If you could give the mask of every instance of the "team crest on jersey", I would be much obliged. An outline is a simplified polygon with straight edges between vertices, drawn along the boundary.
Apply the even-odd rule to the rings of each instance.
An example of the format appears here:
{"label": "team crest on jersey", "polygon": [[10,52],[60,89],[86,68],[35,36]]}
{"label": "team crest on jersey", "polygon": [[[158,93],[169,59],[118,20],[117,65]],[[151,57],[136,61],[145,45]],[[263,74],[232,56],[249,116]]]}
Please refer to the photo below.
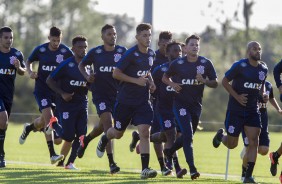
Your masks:
{"label": "team crest on jersey", "polygon": [[242,67],[246,67],[247,65],[247,63],[243,62],[241,64]]}
{"label": "team crest on jersey", "polygon": [[134,52],[134,55],[138,57],[139,55],[139,53],[138,52]]}
{"label": "team crest on jersey", "polygon": [[17,56],[19,56],[23,54],[19,51],[16,51],[15,54]]}
{"label": "team crest on jersey", "polygon": [[163,67],[162,66],[161,71],[164,72],[168,71],[168,67]]}
{"label": "team crest on jersey", "polygon": [[69,112],[63,112],[63,119],[68,119],[69,117]]}
{"label": "team crest on jersey", "polygon": [[149,55],[153,56],[154,54],[154,52],[153,51],[149,51]]}
{"label": "team crest on jersey", "polygon": [[121,128],[121,122],[120,121],[116,121],[116,128],[119,129]]}
{"label": "team crest on jersey", "polygon": [[233,126],[229,126],[228,128],[228,132],[232,134],[234,133],[235,129],[235,127]]}
{"label": "team crest on jersey", "polygon": [[201,65],[196,67],[197,69],[197,74],[202,74],[200,75],[204,74],[205,67]]}
{"label": "team crest on jersey", "polygon": [[208,61],[205,59],[201,59],[200,62],[202,63],[206,63]]}
{"label": "team crest on jersey", "polygon": [[181,59],[176,62],[179,64],[183,64],[184,62],[185,61]]}
{"label": "team crest on jersey", "polygon": [[47,99],[42,99],[41,102],[41,104],[43,107],[47,105],[48,104]]}
{"label": "team crest on jersey", "polygon": [[102,111],[106,109],[106,107],[105,102],[101,102],[99,105],[99,109]]}
{"label": "team crest on jersey", "polygon": [[38,50],[43,53],[44,52],[46,51],[46,48],[44,47],[42,47]]}
{"label": "team crest on jersey", "polygon": [[56,56],[56,61],[57,63],[61,63],[64,59],[62,58],[65,57],[61,54],[57,55]]}
{"label": "team crest on jersey", "polygon": [[186,109],[182,108],[179,110],[180,116],[185,116],[187,114]]}
{"label": "team crest on jersey", "polygon": [[101,50],[100,48],[94,51],[98,54],[102,53],[102,49]]}
{"label": "team crest on jersey", "polygon": [[170,120],[166,120],[164,121],[164,125],[166,128],[170,128],[171,126],[171,121]]}
{"label": "team crest on jersey", "polygon": [[70,67],[74,67],[76,65],[72,62],[69,62],[68,65]]}
{"label": "team crest on jersey", "polygon": [[117,53],[118,54],[114,54],[114,62],[118,62],[121,57],[121,54]]}
{"label": "team crest on jersey", "polygon": [[59,50],[63,53],[66,53],[67,50],[65,48],[61,48],[61,50]]}
{"label": "team crest on jersey", "polygon": [[259,78],[262,82],[265,78],[265,73],[262,71],[260,71],[259,74]]}
{"label": "team crest on jersey", "polygon": [[123,49],[122,48],[118,48],[117,51],[118,53],[122,53],[123,51]]}
{"label": "team crest on jersey", "polygon": [[10,64],[14,65],[12,64],[14,64],[16,59],[18,58],[14,56],[11,56],[10,59]]}
{"label": "team crest on jersey", "polygon": [[148,59],[149,61],[149,65],[152,66],[153,64],[153,57],[149,57]]}

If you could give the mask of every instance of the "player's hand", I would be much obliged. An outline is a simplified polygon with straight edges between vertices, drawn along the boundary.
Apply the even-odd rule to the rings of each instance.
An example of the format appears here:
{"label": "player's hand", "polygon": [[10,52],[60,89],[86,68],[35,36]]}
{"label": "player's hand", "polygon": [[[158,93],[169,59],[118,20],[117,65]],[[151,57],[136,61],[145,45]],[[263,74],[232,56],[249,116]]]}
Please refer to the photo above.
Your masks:
{"label": "player's hand", "polygon": [[182,84],[172,82],[170,85],[174,90],[176,93],[179,93],[182,88],[181,86]]}
{"label": "player's hand", "polygon": [[269,99],[269,95],[265,93],[263,95],[263,100],[266,104],[267,103]]}
{"label": "player's hand", "polygon": [[14,65],[16,69],[19,69],[20,65],[20,61],[17,59],[14,60]]}
{"label": "player's hand", "polygon": [[146,86],[149,81],[147,77],[146,79],[146,76],[142,76],[138,78],[137,78],[135,83],[140,86],[144,86],[142,87]]}
{"label": "player's hand", "polygon": [[154,82],[149,82],[149,87],[150,93],[154,93],[154,92],[156,89],[156,84],[155,86]]}
{"label": "player's hand", "polygon": [[63,99],[67,102],[70,102],[68,101],[72,100],[72,98],[74,94],[74,91],[73,93],[69,94],[71,93],[64,93],[61,95]]}
{"label": "player's hand", "polygon": [[86,80],[90,83],[93,83],[95,79],[95,77],[94,73],[91,73],[91,74],[87,76]]}
{"label": "player's hand", "polygon": [[249,94],[241,94],[237,96],[236,99],[242,106],[246,106],[248,100],[247,95]]}
{"label": "player's hand", "polygon": [[205,84],[206,80],[206,78],[205,80],[201,74],[197,74],[196,76],[196,80]]}
{"label": "player's hand", "polygon": [[38,78],[38,76],[37,72],[33,72],[33,71],[29,73],[29,77],[32,79],[34,79]]}

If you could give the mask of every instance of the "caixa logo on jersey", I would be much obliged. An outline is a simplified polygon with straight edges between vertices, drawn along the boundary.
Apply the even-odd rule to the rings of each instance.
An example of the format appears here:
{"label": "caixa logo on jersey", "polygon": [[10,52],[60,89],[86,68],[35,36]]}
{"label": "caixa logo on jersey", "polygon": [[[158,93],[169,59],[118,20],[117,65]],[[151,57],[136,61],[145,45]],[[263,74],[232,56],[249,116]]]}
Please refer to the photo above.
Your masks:
{"label": "caixa logo on jersey", "polygon": [[121,57],[121,54],[117,53],[115,54],[114,55],[114,62],[118,62]]}
{"label": "caixa logo on jersey", "polygon": [[71,80],[70,83],[71,86],[80,86],[85,87],[87,83],[86,81],[81,81]]}
{"label": "caixa logo on jersey", "polygon": [[64,59],[62,58],[65,57],[61,54],[57,55],[56,56],[56,61],[57,63],[61,63]]}
{"label": "caixa logo on jersey", "polygon": [[147,76],[149,72],[150,71],[141,71],[141,70],[137,72],[137,76]]}
{"label": "caixa logo on jersey", "polygon": [[245,88],[252,89],[261,89],[261,87],[262,85],[258,83],[245,82],[244,85]]}

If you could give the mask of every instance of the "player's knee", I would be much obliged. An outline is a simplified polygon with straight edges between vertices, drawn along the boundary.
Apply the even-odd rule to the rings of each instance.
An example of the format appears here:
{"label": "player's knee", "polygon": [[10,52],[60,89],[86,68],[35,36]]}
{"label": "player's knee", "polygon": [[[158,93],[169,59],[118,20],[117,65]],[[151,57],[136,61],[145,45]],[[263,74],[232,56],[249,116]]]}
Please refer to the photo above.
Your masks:
{"label": "player's knee", "polygon": [[262,155],[263,156],[268,154],[269,148],[265,146],[266,147],[259,147],[258,149],[258,153]]}
{"label": "player's knee", "polygon": [[62,139],[61,138],[58,138],[54,139],[54,144],[56,145],[60,145],[62,143]]}

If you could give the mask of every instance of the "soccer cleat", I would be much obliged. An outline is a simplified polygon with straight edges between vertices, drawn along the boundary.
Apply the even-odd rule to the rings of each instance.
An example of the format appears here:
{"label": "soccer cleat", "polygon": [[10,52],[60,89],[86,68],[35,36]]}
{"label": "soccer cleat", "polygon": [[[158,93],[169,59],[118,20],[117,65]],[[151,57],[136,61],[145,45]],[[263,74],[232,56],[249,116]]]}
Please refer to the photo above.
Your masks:
{"label": "soccer cleat", "polygon": [[252,177],[245,177],[243,181],[243,183],[256,183],[258,182],[255,182],[254,178]]}
{"label": "soccer cleat", "polygon": [[191,179],[194,180],[200,177],[200,173],[196,171],[197,172],[191,173],[190,172]]}
{"label": "soccer cleat", "polygon": [[149,168],[144,168],[146,169],[142,170],[140,177],[142,179],[153,178],[157,176],[157,171],[154,170]]}
{"label": "soccer cleat", "polygon": [[52,118],[51,116],[49,123],[46,128],[45,131],[47,135],[51,135],[53,130],[54,130],[53,125],[53,123],[57,123],[58,121],[58,119],[57,118],[53,116]]}
{"label": "soccer cleat", "polygon": [[240,154],[240,159],[241,157],[242,161],[246,153],[246,146],[244,146]]}
{"label": "soccer cleat", "polygon": [[164,167],[161,172],[163,176],[167,176],[171,174],[173,172],[171,170],[166,167]]}
{"label": "soccer cleat", "polygon": [[0,155],[0,168],[2,168],[6,167],[6,163],[5,159],[3,155]]}
{"label": "soccer cleat", "polygon": [[85,135],[81,135],[79,138],[80,144],[79,149],[78,147],[77,154],[78,158],[82,158],[84,154],[86,147],[87,149],[88,143],[85,143],[85,138],[86,136]]}
{"label": "soccer cleat", "polygon": [[135,131],[133,131],[132,134],[132,140],[129,146],[130,148],[130,152],[133,152],[135,148],[137,143],[140,139],[139,134]]}
{"label": "soccer cleat", "polygon": [[187,171],[184,167],[182,170],[181,168],[178,172],[177,170],[176,176],[177,174],[177,178],[183,178],[183,176],[187,174]]}
{"label": "soccer cleat", "polygon": [[172,160],[167,158],[166,161],[166,165],[168,169],[173,170],[173,167]]}
{"label": "soccer cleat", "polygon": [[98,143],[96,150],[96,153],[99,158],[103,157],[104,153],[105,153],[105,149],[108,141],[107,142],[107,138],[106,135],[103,135]]}
{"label": "soccer cleat", "polygon": [[219,129],[213,139],[213,146],[216,148],[218,148],[221,143],[224,131],[224,129],[220,128],[222,129]]}
{"label": "soccer cleat", "polygon": [[27,126],[31,125],[29,123],[25,123],[24,126],[23,131],[20,137],[19,138],[19,142],[20,144],[24,144],[26,139],[30,132],[31,131],[27,131]]}
{"label": "soccer cleat", "polygon": [[116,163],[112,163],[110,166],[110,173],[113,174],[118,173],[120,171],[120,167],[118,167]]}
{"label": "soccer cleat", "polygon": [[270,173],[271,171],[272,176],[276,176],[277,172],[277,164],[279,164],[278,161],[278,159],[274,157],[274,152],[270,152],[272,153],[269,153],[269,158],[271,162]]}
{"label": "soccer cleat", "polygon": [[81,170],[79,168],[75,167],[76,166],[72,163],[70,163],[64,167],[66,168],[64,169],[73,170]]}
{"label": "soccer cleat", "polygon": [[50,157],[51,163],[51,164],[55,164],[55,163],[64,159],[64,155],[54,155]]}

